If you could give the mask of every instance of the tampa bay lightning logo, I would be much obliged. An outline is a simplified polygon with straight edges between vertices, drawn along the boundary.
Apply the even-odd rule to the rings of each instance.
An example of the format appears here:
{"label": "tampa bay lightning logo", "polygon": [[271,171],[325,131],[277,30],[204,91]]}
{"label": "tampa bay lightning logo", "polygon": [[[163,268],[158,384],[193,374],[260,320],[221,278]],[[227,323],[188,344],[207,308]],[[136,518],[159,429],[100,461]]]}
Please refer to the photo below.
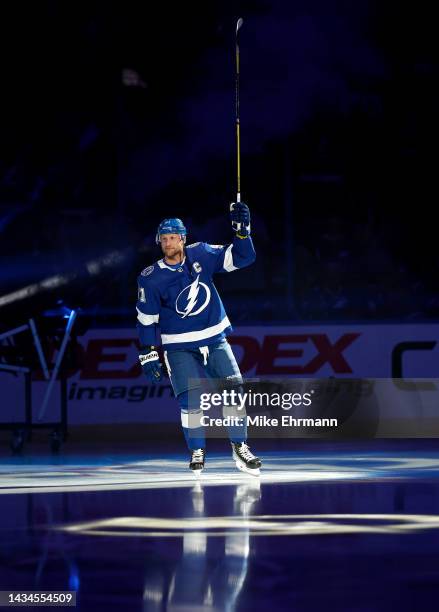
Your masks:
{"label": "tampa bay lightning logo", "polygon": [[184,288],[179,294],[176,299],[175,305],[177,313],[181,315],[183,319],[189,316],[196,316],[204,310],[210,302],[211,294],[210,288],[206,284],[199,281],[199,274],[196,279],[189,285]]}

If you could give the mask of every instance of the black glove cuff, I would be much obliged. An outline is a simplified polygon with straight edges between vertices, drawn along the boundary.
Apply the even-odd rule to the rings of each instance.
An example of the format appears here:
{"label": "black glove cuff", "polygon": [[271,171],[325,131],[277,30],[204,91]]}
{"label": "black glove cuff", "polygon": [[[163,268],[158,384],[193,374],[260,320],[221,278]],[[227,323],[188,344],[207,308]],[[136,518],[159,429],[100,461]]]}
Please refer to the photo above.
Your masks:
{"label": "black glove cuff", "polygon": [[141,346],[139,349],[139,353],[142,354],[146,354],[156,349],[154,345],[144,345],[146,346]]}

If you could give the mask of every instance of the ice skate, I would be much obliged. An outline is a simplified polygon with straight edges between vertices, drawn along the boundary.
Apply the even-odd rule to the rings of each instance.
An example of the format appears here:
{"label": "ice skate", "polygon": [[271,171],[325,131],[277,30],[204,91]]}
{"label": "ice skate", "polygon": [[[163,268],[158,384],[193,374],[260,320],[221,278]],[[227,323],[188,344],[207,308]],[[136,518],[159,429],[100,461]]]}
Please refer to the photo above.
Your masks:
{"label": "ice skate", "polygon": [[205,450],[201,448],[192,450],[191,459],[189,466],[193,473],[195,477],[199,477],[204,468],[205,456]]}
{"label": "ice skate", "polygon": [[233,455],[237,468],[242,471],[250,474],[254,476],[259,476],[262,463],[259,458],[253,455],[248,446],[246,442],[238,443],[232,443]]}

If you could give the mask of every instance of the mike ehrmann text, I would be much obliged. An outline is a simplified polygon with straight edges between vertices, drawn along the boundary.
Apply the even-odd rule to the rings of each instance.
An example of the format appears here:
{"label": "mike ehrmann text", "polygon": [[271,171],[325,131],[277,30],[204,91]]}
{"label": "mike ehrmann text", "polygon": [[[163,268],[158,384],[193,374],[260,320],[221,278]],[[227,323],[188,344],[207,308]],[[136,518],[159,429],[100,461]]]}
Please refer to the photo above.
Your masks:
{"label": "mike ehrmann text", "polygon": [[281,419],[258,415],[253,417],[249,416],[244,417],[230,416],[219,418],[212,418],[204,415],[199,418],[200,426],[217,426],[234,427],[243,426],[245,417],[247,426],[268,427],[276,427],[280,426],[285,427],[338,427],[338,420],[335,418],[325,418],[321,419],[309,418],[294,418],[289,415],[283,415]]}

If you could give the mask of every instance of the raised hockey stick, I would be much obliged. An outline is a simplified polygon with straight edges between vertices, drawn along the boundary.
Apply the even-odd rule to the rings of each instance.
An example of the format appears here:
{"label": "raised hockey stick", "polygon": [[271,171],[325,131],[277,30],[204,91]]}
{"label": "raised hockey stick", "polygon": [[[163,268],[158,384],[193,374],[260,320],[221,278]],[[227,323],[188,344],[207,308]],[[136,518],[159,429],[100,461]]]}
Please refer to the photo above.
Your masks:
{"label": "raised hockey stick", "polygon": [[[237,157],[237,193],[236,202],[241,202],[241,188],[240,181],[241,177],[240,160],[240,115],[239,117],[240,109],[239,84],[240,67],[239,54],[238,33],[243,23],[243,19],[239,18],[236,23],[235,42],[235,55],[236,61],[235,84],[235,115],[236,135]],[[241,223],[233,220],[232,225],[235,232],[239,232],[241,228]],[[230,211],[233,211],[234,207],[234,203],[231,203],[230,207]]]}
{"label": "raised hockey stick", "polygon": [[241,197],[241,188],[240,181],[241,177],[240,160],[240,115],[239,117],[240,110],[239,105],[240,101],[239,94],[239,83],[240,69],[239,54],[238,33],[243,23],[243,18],[238,18],[236,25],[235,50],[236,60],[235,89],[235,110],[236,132],[237,156],[237,197],[236,201],[240,203]]}

